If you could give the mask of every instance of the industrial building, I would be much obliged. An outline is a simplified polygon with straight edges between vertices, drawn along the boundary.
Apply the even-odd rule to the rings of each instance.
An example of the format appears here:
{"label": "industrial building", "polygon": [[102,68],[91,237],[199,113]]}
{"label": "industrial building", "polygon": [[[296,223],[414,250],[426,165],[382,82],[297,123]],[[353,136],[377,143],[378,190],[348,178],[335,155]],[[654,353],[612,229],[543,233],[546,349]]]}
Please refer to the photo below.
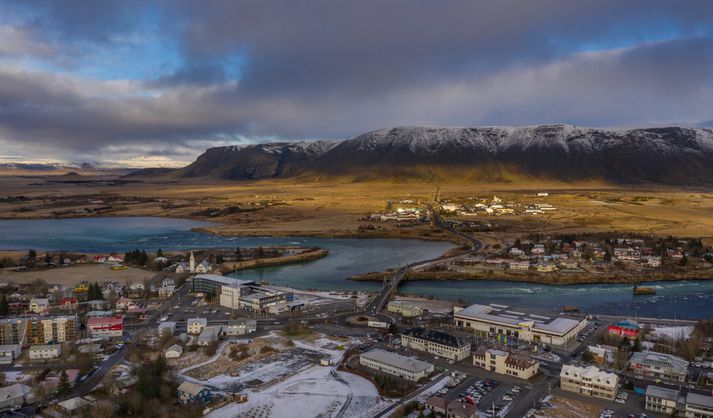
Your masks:
{"label": "industrial building", "polygon": [[466,330],[472,332],[484,339],[495,339],[502,343],[514,343],[522,341],[538,344],[545,344],[564,348],[576,341],[577,334],[586,327],[586,320],[561,317],[552,317],[517,311],[508,306],[495,304],[485,305],[474,304],[466,308],[454,308],[454,324]]}
{"label": "industrial building", "polygon": [[432,364],[383,350],[379,349],[374,349],[360,355],[360,364],[375,370],[413,381],[417,381],[428,376],[435,370]]}
{"label": "industrial building", "polygon": [[406,318],[416,317],[422,315],[424,311],[422,308],[413,305],[404,301],[392,301],[387,304],[387,311],[390,312],[399,314]]}
{"label": "industrial building", "polygon": [[539,369],[539,362],[526,355],[510,353],[505,351],[494,349],[488,349],[481,347],[478,351],[473,354],[473,365],[495,373],[507,375],[523,379],[529,379],[536,375]]}
{"label": "industrial building", "polygon": [[401,345],[410,348],[453,360],[458,361],[465,359],[470,355],[471,344],[462,339],[441,331],[427,329],[420,327],[416,327],[401,335]]}
{"label": "industrial building", "polygon": [[581,367],[573,365],[563,365],[560,375],[560,385],[561,389],[579,394],[584,396],[595,397],[603,399],[614,400],[617,394],[617,389],[619,378],[616,374],[605,372],[593,366]]}

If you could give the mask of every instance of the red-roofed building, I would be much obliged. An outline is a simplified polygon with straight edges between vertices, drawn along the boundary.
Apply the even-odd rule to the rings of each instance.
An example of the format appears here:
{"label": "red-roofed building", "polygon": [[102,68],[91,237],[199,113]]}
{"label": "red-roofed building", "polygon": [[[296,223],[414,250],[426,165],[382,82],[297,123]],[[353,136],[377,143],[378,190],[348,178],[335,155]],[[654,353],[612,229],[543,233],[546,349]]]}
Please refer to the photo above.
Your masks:
{"label": "red-roofed building", "polygon": [[91,338],[104,337],[121,337],[123,334],[123,317],[119,316],[113,317],[92,317],[87,320],[87,330]]}
{"label": "red-roofed building", "polygon": [[637,322],[630,320],[623,320],[613,325],[609,325],[607,329],[609,334],[624,336],[631,338],[636,338],[639,332],[640,328]]}
{"label": "red-roofed building", "polygon": [[75,297],[67,297],[59,300],[58,305],[59,308],[66,310],[73,310],[77,309],[78,305],[78,299]]}

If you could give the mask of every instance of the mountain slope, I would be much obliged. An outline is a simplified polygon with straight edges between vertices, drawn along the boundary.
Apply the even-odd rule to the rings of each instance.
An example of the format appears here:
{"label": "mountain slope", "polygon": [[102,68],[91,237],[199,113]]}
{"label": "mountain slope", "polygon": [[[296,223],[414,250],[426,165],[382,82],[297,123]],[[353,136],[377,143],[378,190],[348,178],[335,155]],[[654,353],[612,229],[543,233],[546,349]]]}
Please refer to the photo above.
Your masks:
{"label": "mountain slope", "polygon": [[211,148],[192,164],[173,173],[177,177],[208,177],[228,179],[249,179],[302,176],[319,177],[339,176],[360,180],[427,180],[508,181],[515,178],[538,178],[563,181],[598,180],[620,183],[651,182],[669,184],[713,184],[713,130],[675,127],[617,130],[582,128],[566,125],[544,125],[529,127],[485,127],[463,128],[399,127],[375,131],[342,141],[308,141]]}

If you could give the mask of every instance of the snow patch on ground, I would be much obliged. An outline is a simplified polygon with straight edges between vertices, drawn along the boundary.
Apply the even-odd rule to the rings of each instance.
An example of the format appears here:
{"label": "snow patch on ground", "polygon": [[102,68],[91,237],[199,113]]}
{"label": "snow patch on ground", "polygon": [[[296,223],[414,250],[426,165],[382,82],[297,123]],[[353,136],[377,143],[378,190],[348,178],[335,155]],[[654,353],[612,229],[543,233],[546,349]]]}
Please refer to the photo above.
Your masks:
{"label": "snow patch on ground", "polygon": [[653,326],[650,334],[656,338],[667,337],[673,339],[678,339],[682,338],[685,339],[690,338],[694,328],[693,326]]}

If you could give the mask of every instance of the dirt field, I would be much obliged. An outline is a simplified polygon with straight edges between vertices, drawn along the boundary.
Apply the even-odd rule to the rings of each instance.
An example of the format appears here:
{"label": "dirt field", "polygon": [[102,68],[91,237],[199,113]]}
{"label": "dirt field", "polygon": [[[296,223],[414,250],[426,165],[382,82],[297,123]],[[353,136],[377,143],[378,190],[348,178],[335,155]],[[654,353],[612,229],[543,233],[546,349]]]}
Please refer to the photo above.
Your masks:
{"label": "dirt field", "polygon": [[[0,218],[32,218],[74,216],[167,216],[208,220],[219,223],[210,231],[228,235],[305,235],[336,236],[393,236],[444,239],[450,238],[427,225],[416,227],[398,227],[395,222],[377,222],[375,231],[359,231],[359,227],[369,223],[358,218],[386,209],[387,201],[431,201],[438,186],[440,200],[466,201],[470,199],[498,197],[524,205],[538,201],[554,205],[559,210],[544,215],[532,216],[468,217],[468,219],[495,222],[510,234],[574,232],[626,231],[685,237],[713,238],[713,191],[657,186],[619,187],[596,183],[489,183],[457,184],[372,182],[272,180],[253,181],[185,180],[180,183],[150,180],[117,184],[109,182],[60,183],[40,177],[0,177],[0,197],[21,195],[28,198],[0,203]],[[535,194],[542,191],[550,192],[548,198],[536,198]]]}
{"label": "dirt field", "polygon": [[156,273],[134,268],[129,268],[125,270],[111,270],[109,265],[93,264],[87,264],[67,267],[59,267],[51,269],[39,271],[21,272],[0,272],[0,282],[6,283],[10,282],[18,284],[29,283],[37,279],[45,280],[50,285],[73,285],[83,281],[96,282],[101,283],[111,281],[117,281],[121,283],[139,283],[151,277]]}
{"label": "dirt field", "polygon": [[557,396],[553,396],[550,400],[550,402],[554,407],[540,411],[534,416],[538,418],[597,418],[602,411],[602,408],[597,405],[585,402],[584,400],[566,398]]}

